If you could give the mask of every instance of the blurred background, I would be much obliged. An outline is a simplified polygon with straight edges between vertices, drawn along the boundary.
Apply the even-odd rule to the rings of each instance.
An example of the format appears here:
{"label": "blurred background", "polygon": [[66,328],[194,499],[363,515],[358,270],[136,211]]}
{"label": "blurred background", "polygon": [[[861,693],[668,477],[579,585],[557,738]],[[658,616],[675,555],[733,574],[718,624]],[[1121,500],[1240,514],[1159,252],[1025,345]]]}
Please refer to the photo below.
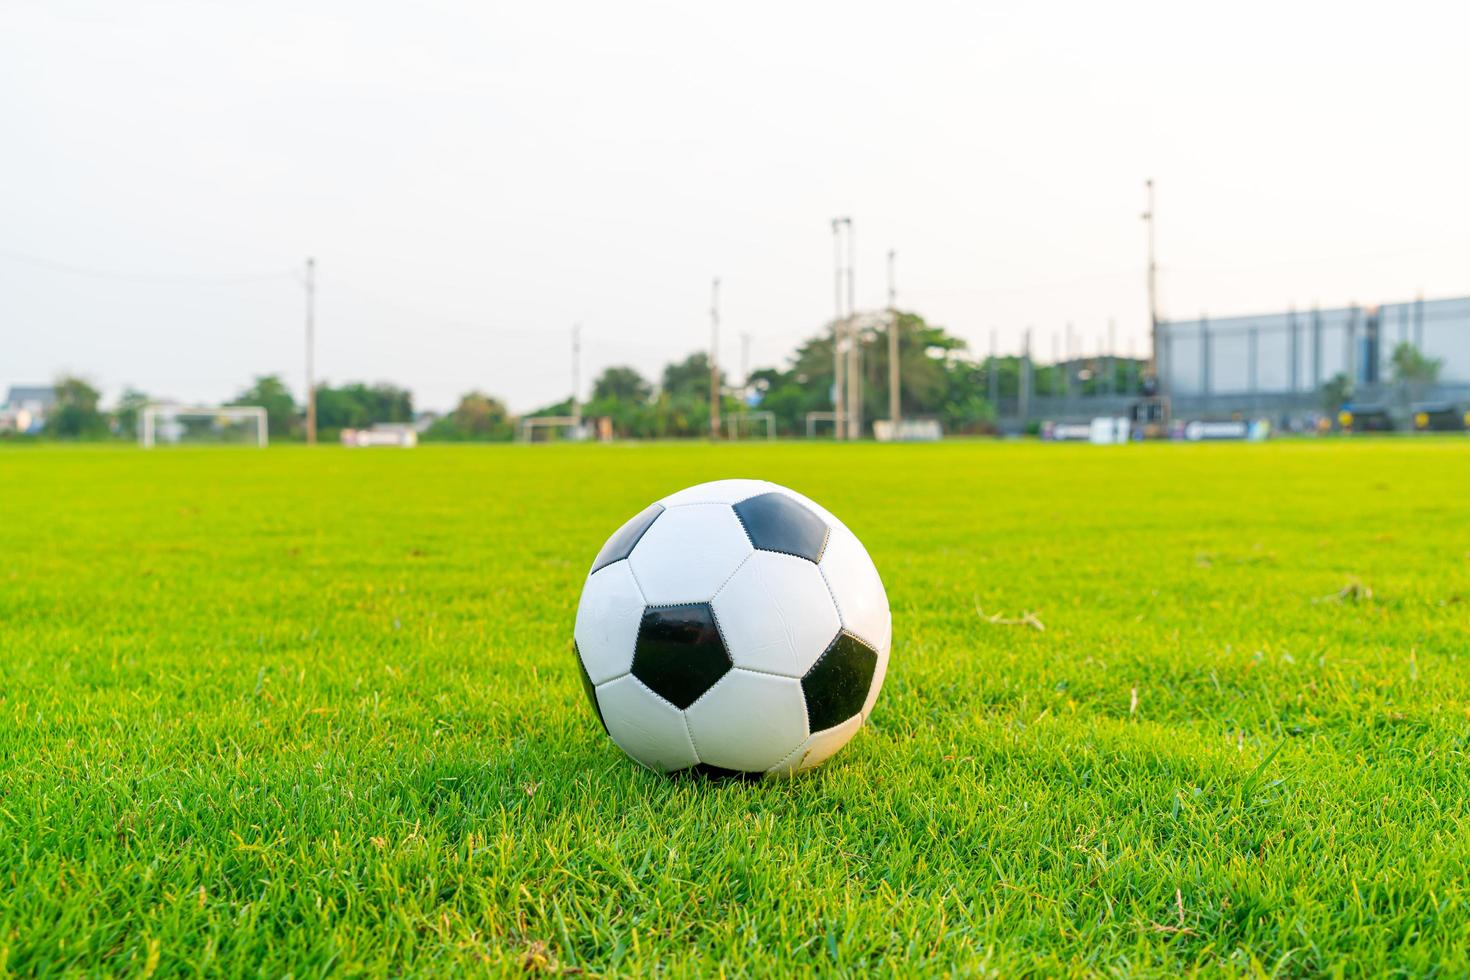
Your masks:
{"label": "blurred background", "polygon": [[[0,125],[8,137],[0,165],[0,429],[9,437],[138,438],[144,405],[265,408],[271,439],[338,438],[342,430],[403,425],[422,438],[477,439],[785,434],[863,438],[986,432],[1047,432],[1099,416],[1125,417],[1155,435],[1181,423],[1269,420],[1276,430],[1464,428],[1470,405],[1470,131],[1463,124],[1470,14],[1464,4],[1241,3],[1222,10],[1175,4],[746,4],[734,9],[681,4],[96,3],[16,0],[0,8]],[[172,415],[165,427],[176,438],[192,431]]]}

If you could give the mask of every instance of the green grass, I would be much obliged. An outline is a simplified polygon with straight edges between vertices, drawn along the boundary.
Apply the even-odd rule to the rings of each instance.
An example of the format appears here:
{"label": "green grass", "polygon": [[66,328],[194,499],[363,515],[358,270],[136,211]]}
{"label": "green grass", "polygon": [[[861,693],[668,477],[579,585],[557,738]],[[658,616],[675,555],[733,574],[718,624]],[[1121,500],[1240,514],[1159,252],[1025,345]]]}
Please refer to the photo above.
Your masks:
{"label": "green grass", "polygon": [[[1270,974],[1470,973],[1470,439],[1103,448],[1034,445],[469,447],[401,451],[28,449],[0,452],[0,973],[428,973],[541,969],[616,974],[1176,973],[1187,969]],[[585,568],[607,533],[653,499],[687,484],[731,475],[773,478],[822,500],[866,540],[894,605],[894,660],[871,725],[828,765],[796,781],[728,785],[666,779],[636,768],[603,734],[584,701],[570,652],[571,624]],[[1013,619],[1030,610],[1045,629],[988,622],[976,612]]]}

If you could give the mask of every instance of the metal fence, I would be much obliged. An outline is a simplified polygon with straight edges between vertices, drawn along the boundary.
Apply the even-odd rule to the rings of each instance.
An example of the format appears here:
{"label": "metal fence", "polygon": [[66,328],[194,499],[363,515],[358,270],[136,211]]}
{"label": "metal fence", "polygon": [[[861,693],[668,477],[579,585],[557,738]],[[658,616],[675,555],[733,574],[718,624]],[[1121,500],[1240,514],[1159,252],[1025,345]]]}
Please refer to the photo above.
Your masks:
{"label": "metal fence", "polygon": [[1427,356],[1442,360],[1439,383],[1449,387],[1470,386],[1470,298],[1463,298],[1260,315],[1214,320],[1173,321],[1160,325],[1160,372],[1164,387],[1176,403],[1268,395],[1288,396],[1313,393],[1341,374],[1355,387],[1378,385],[1392,378],[1391,359],[1394,348],[1407,341]]}
{"label": "metal fence", "polygon": [[[1378,403],[1405,410],[1409,401],[1450,403],[1470,408],[1470,297],[1276,313],[1241,317],[1164,322],[1160,326],[1159,371],[1162,391],[1167,395],[1175,418],[1203,418],[1255,413],[1284,417],[1328,410],[1326,387],[1336,379],[1345,379],[1355,403]],[[1097,416],[1127,414],[1139,397],[1113,394],[1055,396],[1032,394],[1027,399],[1001,398],[996,405],[1003,429],[1042,419],[1079,420]],[[1411,344],[1421,353],[1442,363],[1435,384],[1394,384],[1393,351],[1401,343]],[[1026,360],[1023,369],[1029,376],[1042,367]]]}

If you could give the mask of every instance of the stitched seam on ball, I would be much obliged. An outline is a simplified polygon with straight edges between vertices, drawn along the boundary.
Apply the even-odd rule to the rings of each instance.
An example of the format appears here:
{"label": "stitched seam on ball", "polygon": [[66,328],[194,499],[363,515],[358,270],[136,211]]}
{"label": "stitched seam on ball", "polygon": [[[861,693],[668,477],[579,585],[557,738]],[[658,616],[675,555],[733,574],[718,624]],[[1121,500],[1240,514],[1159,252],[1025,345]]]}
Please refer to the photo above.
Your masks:
{"label": "stitched seam on ball", "polygon": [[841,602],[837,598],[836,593],[824,570],[819,563],[817,567],[819,572],[831,598],[839,617],[840,632],[845,631],[845,619]]}
{"label": "stitched seam on ball", "polygon": [[756,547],[754,539],[748,526],[734,504],[731,504],[731,509],[742,529],[748,542],[751,544],[752,548]]}
{"label": "stitched seam on ball", "polygon": [[[708,601],[712,604],[714,601],[728,585],[744,566],[748,562],[754,557],[755,551],[753,550],[747,554],[725,580],[720,585]],[[717,622],[718,624],[718,617],[716,617]]]}
{"label": "stitched seam on ball", "polygon": [[[715,690],[729,675],[735,669],[732,664],[731,668],[724,673],[718,680],[708,688],[697,698],[682,710],[686,713],[686,725],[687,723],[687,712],[697,706]],[[691,740],[693,739],[691,729]]]}
{"label": "stitched seam on ball", "polygon": [[699,765],[701,762],[700,752],[686,713],[681,710],[681,715],[685,729],[695,756],[695,761],[694,765]]}
{"label": "stitched seam on ball", "polygon": [[733,664],[731,669],[748,673],[779,678],[789,680],[801,681],[801,677],[772,671],[766,671],[737,664]]}
{"label": "stitched seam on ball", "polygon": [[[713,599],[709,604],[710,612],[720,638],[722,649],[730,666],[730,669],[734,669],[733,657],[730,651],[730,646],[726,637],[718,614],[715,610],[713,604]],[[727,675],[729,671],[727,670],[720,679]],[[709,693],[707,688],[705,693]],[[719,682],[718,678],[715,683]]]}
{"label": "stitched seam on ball", "polygon": [[767,774],[786,769],[791,760],[804,750],[809,737],[801,740],[799,744],[778,763],[766,770]]}
{"label": "stitched seam on ball", "polygon": [[595,690],[605,685],[610,684],[632,674],[631,667],[630,669],[600,682],[595,682],[593,686]]}
{"label": "stitched seam on ball", "polygon": [[629,574],[633,581],[641,599],[646,608],[648,605],[646,595],[638,578],[635,570],[630,560],[631,552],[629,558],[621,559],[627,562]]}

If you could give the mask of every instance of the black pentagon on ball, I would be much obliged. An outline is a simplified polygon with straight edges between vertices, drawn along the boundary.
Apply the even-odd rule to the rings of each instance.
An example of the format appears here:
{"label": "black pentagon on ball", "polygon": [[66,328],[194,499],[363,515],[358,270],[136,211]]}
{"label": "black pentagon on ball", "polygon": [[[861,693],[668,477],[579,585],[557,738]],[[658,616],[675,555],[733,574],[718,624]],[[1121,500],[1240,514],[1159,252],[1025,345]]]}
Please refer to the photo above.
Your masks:
{"label": "black pentagon on ball", "polygon": [[828,536],[828,528],[822,518],[795,500],[780,493],[771,492],[748,498],[733,507],[753,546],[760,550],[777,552],[805,558],[817,563],[821,559]]}
{"label": "black pentagon on ball", "polygon": [[637,638],[632,668],[632,674],[655,693],[682,710],[690,706],[733,667],[709,603],[691,603],[678,605],[648,607],[644,612]]}
{"label": "black pentagon on ball", "polygon": [[599,721],[604,729],[607,734],[608,729],[597,699],[595,687],[592,683],[581,658],[579,650],[574,642],[573,650],[583,688]]}
{"label": "black pentagon on ball", "polygon": [[878,658],[877,652],[851,634],[842,631],[801,680],[806,702],[810,731],[815,733],[841,724],[860,712],[870,690]]}
{"label": "black pentagon on ball", "polygon": [[591,571],[593,573],[606,566],[627,558],[642,537],[664,509],[663,505],[655,503],[630,519],[609,538],[596,556]]}

